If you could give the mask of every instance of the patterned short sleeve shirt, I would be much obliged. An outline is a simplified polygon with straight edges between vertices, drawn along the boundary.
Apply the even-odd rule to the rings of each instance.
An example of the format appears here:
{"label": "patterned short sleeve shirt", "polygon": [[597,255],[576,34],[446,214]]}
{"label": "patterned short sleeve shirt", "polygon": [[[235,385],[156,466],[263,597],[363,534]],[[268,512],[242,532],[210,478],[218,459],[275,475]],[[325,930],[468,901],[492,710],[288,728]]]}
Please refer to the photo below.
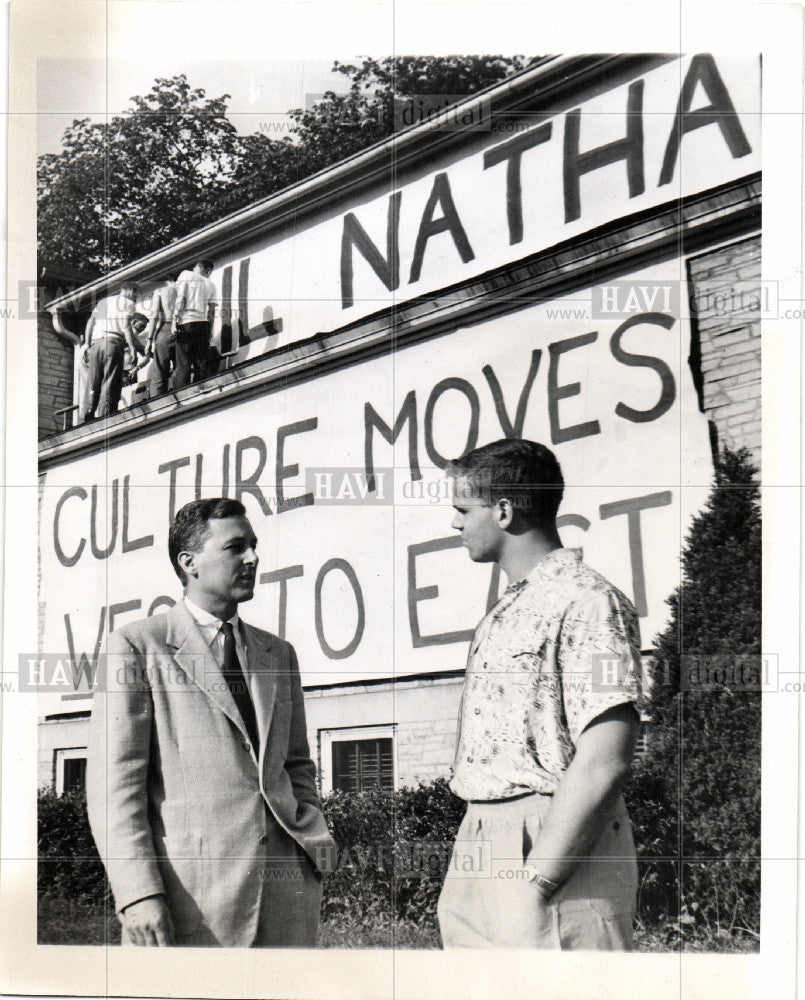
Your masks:
{"label": "patterned short sleeve shirt", "polygon": [[636,613],[626,597],[581,560],[581,550],[561,548],[541,559],[524,580],[509,587],[496,605],[478,625],[471,644],[466,671],[459,724],[459,735],[450,788],[467,801],[506,798],[529,792],[553,793],[575,752],[575,743],[587,725],[610,707],[628,702],[641,709],[641,670],[639,629]]}

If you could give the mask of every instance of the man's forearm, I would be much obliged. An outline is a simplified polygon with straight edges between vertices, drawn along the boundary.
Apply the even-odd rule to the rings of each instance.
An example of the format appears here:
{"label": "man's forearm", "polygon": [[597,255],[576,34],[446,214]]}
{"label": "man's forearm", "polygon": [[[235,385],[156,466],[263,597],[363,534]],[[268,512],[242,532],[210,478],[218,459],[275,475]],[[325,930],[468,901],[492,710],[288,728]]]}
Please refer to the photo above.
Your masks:
{"label": "man's forearm", "polygon": [[579,863],[590,851],[602,831],[630,770],[638,729],[638,716],[629,702],[610,708],[583,731],[578,742],[575,756],[562,776],[541,829],[533,845],[527,862],[532,874],[547,880],[549,885],[541,887],[548,895],[567,880]]}
{"label": "man's forearm", "polygon": [[529,855],[528,864],[531,871],[559,887],[567,881],[579,863],[589,852],[602,830],[625,781],[628,771],[600,765],[592,768],[577,766],[575,759],[565,772],[555,793],[544,823]]}
{"label": "man's forearm", "polygon": [[144,334],[146,341],[152,340],[155,336],[158,318],[161,314],[157,306],[154,311],[145,329]]}
{"label": "man's forearm", "polygon": [[321,810],[321,802],[316,785],[315,776],[315,763],[309,758],[296,757],[287,759],[285,767],[291,782],[296,800],[301,804],[310,804]]}
{"label": "man's forearm", "polygon": [[292,713],[289,737],[289,743],[285,766],[293,787],[295,797],[299,803],[306,803],[321,809],[320,797],[317,790],[315,765],[311,758],[307,734],[303,691],[295,651],[293,651],[291,665]]}
{"label": "man's forearm", "polygon": [[286,758],[285,767],[291,782],[297,802],[310,804],[321,809],[320,797],[317,790],[315,765],[311,757],[306,735],[306,727],[303,702],[300,689],[294,697],[294,706],[291,724],[288,753]]}
{"label": "man's forearm", "polygon": [[137,355],[143,352],[138,339],[135,336],[130,322],[128,322],[125,327],[125,331],[124,335],[128,348],[131,353],[133,358],[136,359]]}

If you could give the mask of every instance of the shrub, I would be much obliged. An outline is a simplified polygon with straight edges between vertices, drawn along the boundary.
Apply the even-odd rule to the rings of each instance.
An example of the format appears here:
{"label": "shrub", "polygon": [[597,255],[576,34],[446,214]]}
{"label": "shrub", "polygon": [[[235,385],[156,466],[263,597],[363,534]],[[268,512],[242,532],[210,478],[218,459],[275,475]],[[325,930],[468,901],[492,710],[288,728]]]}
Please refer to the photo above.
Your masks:
{"label": "shrub", "polygon": [[[421,872],[409,878],[402,878],[397,881],[396,918],[436,928],[436,906],[456,835],[466,808],[466,803],[451,792],[445,778],[432,783],[398,791],[396,795],[396,810],[395,817],[398,842],[403,849],[402,866],[409,865],[412,870]],[[410,850],[407,845],[416,845],[416,849]]]}
{"label": "shrub", "polygon": [[718,656],[717,666],[731,669],[761,652],[761,522],[756,474],[745,450],[735,453],[724,450],[715,468],[715,484],[703,512],[693,520],[682,557],[682,584],[669,600],[672,618],[657,642],[651,703],[652,729],[647,753],[637,764],[627,793],[645,876],[650,875],[642,900],[645,916],[651,921],[670,920],[687,940],[702,932],[726,935],[737,929],[756,936],[759,930],[760,850],[761,700],[760,689],[747,690],[737,674],[721,676],[705,690],[683,680],[683,657]]}
{"label": "shrub", "polygon": [[111,895],[103,866],[90,831],[84,791],[69,791],[59,796],[52,787],[38,791],[38,857],[37,882],[39,895],[59,896],[77,903],[102,904],[110,902]]}
{"label": "shrub", "polygon": [[376,790],[355,794],[336,792],[325,798],[324,808],[334,837],[339,846],[338,866],[325,882],[323,917],[325,921],[359,919],[365,925],[388,925],[401,921],[436,930],[436,905],[455,836],[465,808],[464,802],[453,795],[443,778],[434,783],[392,792]]}
{"label": "shrub", "polygon": [[[432,935],[436,933],[436,905],[455,835],[466,805],[452,794],[444,779],[430,784],[389,793],[378,789],[356,794],[335,792],[324,799],[325,813],[339,847],[338,866],[324,883],[322,920],[334,925],[331,935],[337,937],[337,924],[391,938],[413,925]],[[38,891],[40,900],[60,899],[73,906],[113,907],[109,886],[89,828],[84,793],[73,791],[58,796],[52,788],[40,791],[38,799]]]}
{"label": "shrub", "polygon": [[377,789],[357,794],[334,792],[324,800],[325,812],[339,851],[336,868],[324,882],[323,920],[353,917],[365,925],[388,925],[392,916],[392,898],[393,794]]}

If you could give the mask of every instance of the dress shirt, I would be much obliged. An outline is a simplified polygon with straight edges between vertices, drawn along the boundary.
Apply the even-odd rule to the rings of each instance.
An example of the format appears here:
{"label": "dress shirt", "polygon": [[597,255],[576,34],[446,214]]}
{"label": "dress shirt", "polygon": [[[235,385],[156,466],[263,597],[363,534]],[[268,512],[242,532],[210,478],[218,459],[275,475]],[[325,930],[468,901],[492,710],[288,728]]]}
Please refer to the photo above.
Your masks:
{"label": "dress shirt", "polygon": [[[222,620],[200,608],[185,595],[184,600],[187,608],[197,624],[218,665],[223,667],[224,653],[224,636],[221,630]],[[237,655],[241,668],[249,686],[253,698],[254,694],[251,676],[248,665],[248,657],[237,612],[229,621],[233,627]]]}
{"label": "dress shirt", "polygon": [[463,799],[479,801],[508,798],[532,792],[552,793],[573,757],[577,739],[588,724],[607,709],[624,702],[641,706],[641,668],[639,631],[636,613],[626,597],[595,571],[581,562],[581,549],[560,548],[548,554],[535,565],[525,579],[509,587],[492,610],[480,621],[471,642],[462,696],[457,749],[452,771],[451,789]]}

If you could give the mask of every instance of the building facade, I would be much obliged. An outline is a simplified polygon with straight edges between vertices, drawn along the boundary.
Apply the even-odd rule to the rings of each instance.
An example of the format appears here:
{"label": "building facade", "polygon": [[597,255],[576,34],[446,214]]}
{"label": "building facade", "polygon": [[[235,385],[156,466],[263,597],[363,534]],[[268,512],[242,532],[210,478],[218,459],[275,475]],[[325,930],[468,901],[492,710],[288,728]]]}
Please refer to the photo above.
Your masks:
{"label": "building facade", "polygon": [[760,59],[700,55],[554,57],[452,108],[450,121],[426,122],[117,272],[48,303],[55,329],[79,336],[94,301],[132,279],[143,289],[138,309],[148,314],[148,290],[168,272],[211,256],[221,307],[214,331],[220,371],[199,384],[149,400],[135,385],[117,415],[43,437],[40,446],[40,649],[52,674],[41,693],[40,782],[62,788],[81,782],[93,671],[110,629],[170,605],[180,594],[166,555],[167,529],[174,510],[197,495],[228,495],[243,500],[260,539],[259,586],[243,617],[291,640],[297,648],[306,692],[309,735],[324,791],[413,784],[446,774],[452,759],[464,662],[473,627],[503,587],[495,572],[469,562],[457,544],[444,472],[446,461],[470,447],[509,435],[539,439],[556,450],[568,483],[559,521],[564,544],[583,546],[585,558],[631,597],[639,613],[645,655],[667,619],[665,600],[679,581],[679,555],[689,520],[703,505],[712,479],[713,456],[722,445],[748,447],[760,465],[760,326],[766,304],[760,270]]}

